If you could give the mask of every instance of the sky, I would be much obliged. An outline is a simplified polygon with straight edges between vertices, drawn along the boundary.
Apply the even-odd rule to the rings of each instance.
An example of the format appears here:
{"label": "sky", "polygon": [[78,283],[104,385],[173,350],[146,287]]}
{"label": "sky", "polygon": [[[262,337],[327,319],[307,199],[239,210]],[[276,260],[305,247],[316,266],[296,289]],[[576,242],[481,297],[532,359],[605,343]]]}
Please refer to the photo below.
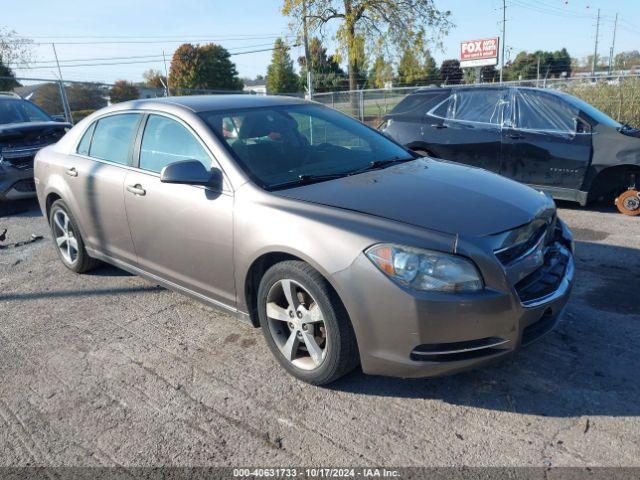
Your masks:
{"label": "sky", "polygon": [[[50,79],[57,76],[51,42],[55,42],[64,80],[97,81],[109,83],[119,79],[141,81],[143,72],[150,68],[164,71],[163,50],[168,62],[172,53],[182,42],[203,43],[212,41],[221,44],[232,53],[269,49],[277,36],[290,36],[289,19],[282,16],[280,10],[282,0],[59,0],[0,0],[0,25],[36,42],[32,66],[37,68],[16,70],[17,76]],[[573,57],[582,58],[593,53],[596,34],[596,14],[599,7],[602,15],[599,36],[599,54],[607,56],[612,42],[614,15],[619,14],[615,52],[640,48],[640,0],[507,0],[506,45],[512,59],[521,50],[555,50],[565,46]],[[434,0],[439,9],[451,11],[451,19],[455,26],[442,40],[442,48],[431,47],[438,62],[445,58],[458,58],[460,41],[501,35],[502,0]],[[267,51],[232,56],[241,77],[253,78],[259,74],[265,75],[272,53]],[[292,47],[291,54],[294,59],[303,54],[302,47]],[[326,40],[330,51],[336,50],[329,29]],[[124,63],[119,65],[73,66],[100,63]],[[100,59],[118,57],[115,61]]]}

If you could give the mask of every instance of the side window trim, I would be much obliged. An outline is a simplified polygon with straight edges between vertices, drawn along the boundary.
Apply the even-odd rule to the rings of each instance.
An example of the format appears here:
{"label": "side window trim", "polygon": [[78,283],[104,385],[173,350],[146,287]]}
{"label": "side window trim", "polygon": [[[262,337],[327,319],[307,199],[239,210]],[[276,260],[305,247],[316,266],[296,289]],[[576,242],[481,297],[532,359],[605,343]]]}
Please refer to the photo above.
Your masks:
{"label": "side window trim", "polygon": [[[140,159],[142,138],[150,115],[149,113],[143,113],[142,118],[138,126],[134,140],[133,144],[132,161],[132,167],[146,172],[146,170],[140,169]],[[148,173],[154,173],[153,171]]]}

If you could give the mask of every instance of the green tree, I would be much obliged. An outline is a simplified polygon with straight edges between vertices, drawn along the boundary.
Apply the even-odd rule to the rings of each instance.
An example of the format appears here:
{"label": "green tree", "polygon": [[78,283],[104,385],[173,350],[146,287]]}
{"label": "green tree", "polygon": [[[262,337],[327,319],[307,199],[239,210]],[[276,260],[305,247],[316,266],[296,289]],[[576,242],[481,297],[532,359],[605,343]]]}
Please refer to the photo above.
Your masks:
{"label": "green tree", "polygon": [[216,44],[194,45],[186,43],[180,46],[173,54],[169,76],[169,86],[173,93],[181,94],[180,89],[206,89],[235,91],[243,89],[243,82],[238,76],[235,64],[231,61],[229,52],[221,46]]}
{"label": "green tree", "polygon": [[431,54],[430,50],[424,50],[424,61],[423,66],[424,78],[426,85],[437,84],[439,80],[439,70],[435,60]]}
{"label": "green tree", "polygon": [[3,64],[0,58],[0,91],[9,91],[16,87],[20,86],[20,84],[15,78],[13,71],[7,66]]}
{"label": "green tree", "polygon": [[483,66],[480,72],[481,82],[486,83],[491,83],[496,82],[499,78],[499,73],[493,65]]}
{"label": "green tree", "polygon": [[456,59],[449,59],[443,61],[441,65],[439,74],[441,83],[449,85],[456,84],[460,84],[464,78],[464,74],[460,66],[460,62]]}
{"label": "green tree", "polygon": [[567,50],[564,48],[557,51],[537,51],[530,53],[523,51],[517,54],[514,60],[504,67],[509,80],[528,79],[533,79],[537,78],[539,65],[541,78],[561,77],[564,72],[569,77],[572,72],[572,60]]}
{"label": "green tree", "polygon": [[109,94],[111,103],[118,103],[139,98],[139,92],[136,86],[132,83],[125,80],[117,80],[114,84],[109,91]]}
{"label": "green tree", "polygon": [[319,29],[331,22],[338,22],[335,38],[346,55],[349,75],[349,88],[354,91],[358,85],[358,73],[366,70],[360,62],[361,41],[376,45],[386,44],[399,46],[413,44],[417,38],[425,37],[428,32],[433,33],[437,36],[448,31],[451,25],[449,11],[441,11],[437,9],[434,0],[283,0],[283,13],[295,19],[307,18],[311,29]]}
{"label": "green tree", "polygon": [[405,48],[399,62],[397,71],[398,75],[398,80],[400,85],[410,86],[419,84],[424,78],[424,71],[419,59],[414,48]]}
{"label": "green tree", "polygon": [[[314,37],[309,40],[309,52],[314,92],[333,91],[340,89],[345,75],[345,73],[340,66],[338,58],[334,55],[328,55],[326,49],[319,38]],[[302,84],[306,86],[307,71],[306,58],[302,56],[297,60],[300,67],[300,79]]]}
{"label": "green tree", "polygon": [[386,84],[392,82],[394,74],[393,67],[391,63],[385,59],[384,55],[378,55],[375,60],[373,65],[369,73],[369,86],[375,88],[384,88]]}
{"label": "green tree", "polygon": [[279,38],[275,40],[271,63],[268,67],[267,74],[267,92],[271,94],[280,93],[291,93],[299,91],[300,87],[300,79],[293,69],[293,62],[288,52],[288,48],[282,40]]}
{"label": "green tree", "polygon": [[32,41],[19,36],[15,31],[0,26],[0,90],[10,90],[21,85],[15,78],[15,75],[10,66],[27,66],[32,56]]}

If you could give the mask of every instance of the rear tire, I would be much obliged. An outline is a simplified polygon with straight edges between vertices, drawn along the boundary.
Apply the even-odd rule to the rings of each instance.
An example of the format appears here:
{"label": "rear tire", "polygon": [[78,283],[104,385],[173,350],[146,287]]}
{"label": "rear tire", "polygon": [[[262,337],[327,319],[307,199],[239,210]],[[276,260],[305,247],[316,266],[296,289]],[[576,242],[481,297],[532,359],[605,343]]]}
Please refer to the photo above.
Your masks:
{"label": "rear tire", "polygon": [[350,371],[358,365],[359,359],[355,335],[348,315],[340,300],[325,278],[309,265],[301,261],[284,261],[273,266],[265,273],[260,282],[257,298],[260,323],[267,344],[282,367],[295,377],[305,382],[316,385],[323,385],[333,382]]}
{"label": "rear tire", "polygon": [[88,255],[81,235],[75,219],[66,205],[62,200],[57,200],[51,205],[49,213],[49,223],[55,248],[63,264],[69,269],[76,273],[84,273],[96,268],[101,263]]}

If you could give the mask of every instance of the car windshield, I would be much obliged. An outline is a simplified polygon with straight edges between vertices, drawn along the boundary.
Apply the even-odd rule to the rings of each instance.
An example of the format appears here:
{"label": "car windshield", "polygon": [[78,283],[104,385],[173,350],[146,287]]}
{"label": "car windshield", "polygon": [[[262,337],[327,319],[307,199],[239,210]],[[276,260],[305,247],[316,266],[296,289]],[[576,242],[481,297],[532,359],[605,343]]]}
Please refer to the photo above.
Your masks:
{"label": "car windshield", "polygon": [[223,141],[246,173],[263,188],[272,189],[310,180],[323,180],[351,174],[371,168],[380,168],[394,162],[414,159],[406,150],[372,129],[349,117],[329,108],[311,104],[303,104],[225,111],[207,112],[199,114]]}
{"label": "car windshield", "polygon": [[567,96],[567,99],[576,107],[585,113],[590,117],[597,122],[617,129],[621,127],[622,125],[601,111],[594,107],[588,103],[576,97],[572,96]]}
{"label": "car windshield", "polygon": [[0,99],[0,125],[5,124],[44,121],[51,121],[51,118],[42,110],[30,102],[17,99],[4,100]]}

